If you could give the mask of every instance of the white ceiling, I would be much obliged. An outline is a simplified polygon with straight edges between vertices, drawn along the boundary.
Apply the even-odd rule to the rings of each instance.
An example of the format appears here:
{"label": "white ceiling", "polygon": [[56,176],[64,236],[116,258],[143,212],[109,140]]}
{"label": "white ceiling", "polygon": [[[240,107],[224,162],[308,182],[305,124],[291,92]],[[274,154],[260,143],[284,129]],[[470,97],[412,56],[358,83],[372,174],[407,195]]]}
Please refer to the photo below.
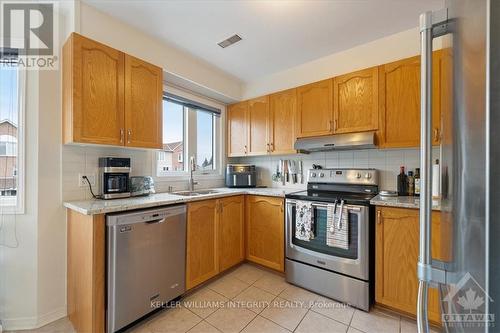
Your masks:
{"label": "white ceiling", "polygon": [[[236,77],[245,82],[250,82],[267,75],[274,73],[389,35],[418,26],[418,14],[428,10],[435,10],[443,7],[443,0],[332,0],[328,1],[312,0],[282,1],[278,0],[258,1],[211,1],[145,0],[141,1],[95,0],[83,0],[87,3],[147,33],[178,47]],[[239,34],[244,40],[225,49],[221,48],[216,44],[235,33]]]}

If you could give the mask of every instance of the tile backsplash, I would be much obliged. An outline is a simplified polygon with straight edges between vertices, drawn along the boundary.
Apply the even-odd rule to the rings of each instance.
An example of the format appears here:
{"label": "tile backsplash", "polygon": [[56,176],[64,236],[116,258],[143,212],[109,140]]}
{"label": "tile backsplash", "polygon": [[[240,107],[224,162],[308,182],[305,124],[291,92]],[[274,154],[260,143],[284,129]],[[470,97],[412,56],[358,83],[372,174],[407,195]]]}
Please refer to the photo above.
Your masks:
{"label": "tile backsplash", "polygon": [[[397,190],[396,180],[401,166],[405,166],[405,170],[413,170],[419,166],[420,162],[420,153],[419,149],[371,149],[367,150],[333,151],[281,156],[270,156],[250,157],[230,158],[229,163],[244,163],[255,164],[258,170],[257,183],[264,186],[273,187],[305,188],[307,180],[305,178],[307,170],[312,168],[312,164],[318,164],[326,168],[373,168],[379,170],[380,176],[380,189],[389,190]],[[275,171],[280,159],[289,159],[302,160],[304,172],[304,184],[295,184],[287,183],[284,187],[281,183],[272,181],[271,176]],[[440,151],[438,147],[434,147],[432,152],[434,160],[439,158]]]}
{"label": "tile backsplash", "polygon": [[[79,186],[79,174],[91,174],[98,175],[98,158],[107,156],[120,157],[127,157],[131,158],[131,176],[154,176],[154,169],[153,167],[155,152],[151,150],[146,150],[112,147],[85,146],[71,145],[63,145],[62,152],[62,200],[66,201],[92,199],[88,186],[82,187]],[[183,190],[187,189],[187,180],[182,180],[155,179],[155,188],[157,192],[167,192],[169,186],[172,186],[174,191]],[[197,188],[211,188],[224,186],[224,181],[222,178],[218,179],[200,179],[198,176],[198,183]],[[98,185],[92,188],[97,195]]]}

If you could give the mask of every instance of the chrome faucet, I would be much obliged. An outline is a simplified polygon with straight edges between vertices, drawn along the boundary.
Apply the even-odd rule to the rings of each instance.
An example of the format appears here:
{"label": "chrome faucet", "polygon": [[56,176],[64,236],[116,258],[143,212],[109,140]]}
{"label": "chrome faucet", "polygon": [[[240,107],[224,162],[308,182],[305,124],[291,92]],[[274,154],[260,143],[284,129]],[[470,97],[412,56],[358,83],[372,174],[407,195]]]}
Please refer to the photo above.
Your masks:
{"label": "chrome faucet", "polygon": [[193,180],[193,172],[196,171],[196,165],[195,158],[196,157],[192,156],[190,158],[190,176],[188,182],[188,190],[190,191],[194,191],[194,185],[196,185],[199,183]]}

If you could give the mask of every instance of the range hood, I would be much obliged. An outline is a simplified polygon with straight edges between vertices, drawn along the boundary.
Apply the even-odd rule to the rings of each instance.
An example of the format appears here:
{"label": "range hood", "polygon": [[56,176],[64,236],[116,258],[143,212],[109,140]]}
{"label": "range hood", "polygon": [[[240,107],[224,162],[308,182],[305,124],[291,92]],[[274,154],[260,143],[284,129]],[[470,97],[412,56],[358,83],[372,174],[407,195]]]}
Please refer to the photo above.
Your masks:
{"label": "range hood", "polygon": [[340,134],[325,136],[321,136],[304,138],[300,138],[295,141],[294,148],[300,152],[305,153],[320,151],[336,150],[359,149],[369,149],[376,148],[375,143],[375,131],[370,132],[365,132],[345,134]]}

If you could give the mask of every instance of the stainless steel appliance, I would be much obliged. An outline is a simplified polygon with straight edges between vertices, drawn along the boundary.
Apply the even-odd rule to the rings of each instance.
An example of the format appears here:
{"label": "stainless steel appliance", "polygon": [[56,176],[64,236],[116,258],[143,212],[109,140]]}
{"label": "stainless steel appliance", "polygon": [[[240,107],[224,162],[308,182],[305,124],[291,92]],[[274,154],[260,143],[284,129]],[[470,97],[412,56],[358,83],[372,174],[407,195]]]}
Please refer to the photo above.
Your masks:
{"label": "stainless steel appliance", "polygon": [[348,150],[376,148],[375,141],[375,132],[371,131],[365,132],[341,134],[301,138],[297,139],[294,144],[294,149],[304,153],[318,151],[343,150],[348,149]]}
{"label": "stainless steel appliance", "polygon": [[[427,314],[428,289],[438,286],[441,305],[443,326],[447,332],[498,332],[498,319],[500,300],[500,262],[497,257],[500,252],[499,192],[500,131],[496,128],[500,122],[500,62],[500,1],[476,0],[454,0],[446,2],[447,8],[439,12],[422,14],[420,18],[421,66],[421,172],[419,261],[416,269],[419,280],[417,311],[418,332],[427,333],[429,329]],[[432,259],[431,248],[432,238],[437,236],[431,234],[431,199],[432,162],[431,155],[432,96],[432,76],[434,63],[432,55],[433,39],[440,36],[444,50],[443,62],[439,66],[449,77],[441,94],[442,116],[441,163],[441,244],[449,248],[449,254],[442,263]]]}
{"label": "stainless steel appliance", "polygon": [[185,290],[185,249],[186,227],[186,205],[181,205],[168,207],[136,211],[127,213],[111,214],[106,217],[107,237],[107,332],[111,333],[123,328],[159,307],[164,306],[169,301],[183,294]]}
{"label": "stainless steel appliance", "polygon": [[155,193],[155,189],[154,182],[153,178],[149,176],[133,176],[129,178],[129,184],[131,196],[141,196],[145,195],[154,194]]}
{"label": "stainless steel appliance", "polygon": [[110,199],[130,197],[129,182],[129,174],[131,170],[130,163],[130,158],[108,157],[101,157],[99,160],[99,192],[102,199]]}
{"label": "stainless steel appliance", "polygon": [[225,178],[226,186],[235,188],[240,187],[256,187],[256,169],[255,165],[243,164],[228,164],[226,167],[226,174]]}
{"label": "stainless steel appliance", "polygon": [[[373,301],[374,285],[374,209],[369,202],[378,193],[378,171],[373,169],[311,169],[308,173],[307,191],[293,193],[286,195],[286,248],[285,271],[287,281],[318,293],[368,311]],[[343,202],[347,208],[349,229],[348,240],[348,248],[344,249],[327,245],[327,206]],[[307,202],[313,205],[314,238],[307,241],[298,239],[295,232],[296,224],[296,206],[301,202]]]}

